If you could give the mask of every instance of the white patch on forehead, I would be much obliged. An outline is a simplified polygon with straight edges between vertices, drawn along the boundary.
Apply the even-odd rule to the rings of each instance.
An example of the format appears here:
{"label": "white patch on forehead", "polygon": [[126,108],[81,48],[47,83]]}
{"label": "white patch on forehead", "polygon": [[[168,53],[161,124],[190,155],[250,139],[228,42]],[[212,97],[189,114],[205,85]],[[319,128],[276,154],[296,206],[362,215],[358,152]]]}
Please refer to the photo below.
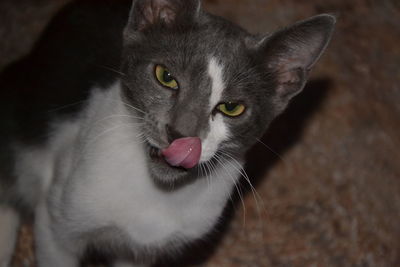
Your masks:
{"label": "white patch on forehead", "polygon": [[223,65],[222,65],[218,62],[216,58],[212,57],[209,62],[208,67],[208,73],[211,78],[212,84],[211,88],[210,103],[210,111],[212,111],[215,107],[221,100],[222,93],[225,87],[225,85],[223,79]]}
{"label": "white patch on forehead", "polygon": [[[209,131],[206,137],[202,141],[202,152],[200,162],[205,162],[211,159],[217,151],[220,143],[229,138],[229,131],[223,116],[217,113],[212,119],[210,116],[209,125]],[[223,79],[223,65],[218,62],[216,58],[212,57],[209,62],[208,67],[208,73],[211,79],[211,92],[209,104],[210,112],[212,112],[216,106],[221,101],[222,93],[225,88],[225,85]]]}

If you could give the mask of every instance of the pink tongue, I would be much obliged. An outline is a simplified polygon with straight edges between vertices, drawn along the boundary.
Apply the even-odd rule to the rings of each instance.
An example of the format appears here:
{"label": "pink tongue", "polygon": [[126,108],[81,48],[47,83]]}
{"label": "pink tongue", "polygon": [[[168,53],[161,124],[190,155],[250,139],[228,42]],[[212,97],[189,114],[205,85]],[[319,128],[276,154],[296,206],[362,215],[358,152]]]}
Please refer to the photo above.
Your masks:
{"label": "pink tongue", "polygon": [[197,137],[185,137],[187,138],[182,138],[174,140],[168,148],[162,150],[162,154],[167,162],[172,166],[181,167],[188,169],[192,168],[198,164],[200,159],[201,151],[201,139]]}

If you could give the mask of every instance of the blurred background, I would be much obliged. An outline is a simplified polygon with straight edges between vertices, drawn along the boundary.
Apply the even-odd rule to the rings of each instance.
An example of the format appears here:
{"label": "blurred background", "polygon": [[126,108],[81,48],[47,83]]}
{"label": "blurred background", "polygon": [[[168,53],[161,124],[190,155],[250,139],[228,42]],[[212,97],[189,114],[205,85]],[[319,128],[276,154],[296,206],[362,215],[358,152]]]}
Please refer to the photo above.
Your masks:
{"label": "blurred background", "polygon": [[[313,72],[309,83],[302,94],[295,99],[285,113],[275,121],[262,140],[266,145],[259,144],[250,151],[247,171],[257,191],[255,197],[244,183],[244,205],[239,200],[229,204],[228,218],[214,247],[197,264],[205,266],[400,266],[400,0],[204,0],[204,8],[210,12],[224,17],[235,22],[254,33],[267,33],[304,18],[320,13],[330,13],[338,16],[337,28],[330,45]],[[53,16],[71,0],[0,0],[0,70],[28,53]],[[14,266],[34,266],[31,227],[28,223],[22,228],[14,262]]]}

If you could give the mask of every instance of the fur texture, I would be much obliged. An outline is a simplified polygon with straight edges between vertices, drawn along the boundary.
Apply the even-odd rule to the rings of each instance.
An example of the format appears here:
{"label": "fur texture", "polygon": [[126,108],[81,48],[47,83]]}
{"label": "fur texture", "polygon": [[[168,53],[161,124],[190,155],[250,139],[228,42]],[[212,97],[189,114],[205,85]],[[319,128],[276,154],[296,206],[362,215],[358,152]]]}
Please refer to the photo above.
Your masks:
{"label": "fur texture", "polygon": [[[104,77],[104,71],[92,71],[92,64],[81,65],[81,57],[74,62],[59,56],[39,60],[51,66],[72,62],[72,71],[56,71],[21,79],[21,69],[37,66],[38,61],[35,53],[3,74],[0,85],[7,90],[3,98],[16,105],[3,104],[5,121],[2,153],[10,152],[0,169],[0,175],[6,178],[7,202],[26,210],[34,211],[38,261],[40,266],[76,266],[89,246],[117,257],[130,258],[138,263],[150,264],[164,254],[174,254],[191,241],[200,239],[214,228],[240,175],[245,153],[263,133],[269,124],[304,86],[308,73],[325,48],[330,38],[335,20],[329,15],[317,16],[266,37],[251,35],[239,27],[203,11],[198,0],[134,0],[125,29],[117,22],[101,45],[115,47],[108,58],[100,46],[99,58],[87,50],[89,58],[94,58],[99,64],[120,62],[119,77]],[[199,165],[191,169],[172,167],[158,153],[173,141],[182,137],[199,137],[202,142],[202,154]],[[174,89],[167,88],[158,81],[153,71],[159,65],[165,66],[180,86]],[[216,107],[225,103],[245,105],[244,113],[234,118],[223,113]],[[57,87],[64,80],[68,80],[67,87],[60,92]],[[95,85],[87,81],[100,76]],[[52,44],[44,39],[42,48]],[[35,91],[27,87],[32,81]]]}

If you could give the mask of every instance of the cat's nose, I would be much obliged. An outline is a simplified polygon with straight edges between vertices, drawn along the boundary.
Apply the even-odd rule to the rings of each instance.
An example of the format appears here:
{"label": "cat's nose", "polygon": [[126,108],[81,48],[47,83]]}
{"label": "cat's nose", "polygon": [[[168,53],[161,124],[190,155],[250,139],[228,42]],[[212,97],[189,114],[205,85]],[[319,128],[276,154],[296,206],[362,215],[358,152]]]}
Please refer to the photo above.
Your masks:
{"label": "cat's nose", "polygon": [[166,132],[169,144],[170,143],[171,143],[175,140],[185,137],[184,135],[173,127],[167,124],[166,127]]}

